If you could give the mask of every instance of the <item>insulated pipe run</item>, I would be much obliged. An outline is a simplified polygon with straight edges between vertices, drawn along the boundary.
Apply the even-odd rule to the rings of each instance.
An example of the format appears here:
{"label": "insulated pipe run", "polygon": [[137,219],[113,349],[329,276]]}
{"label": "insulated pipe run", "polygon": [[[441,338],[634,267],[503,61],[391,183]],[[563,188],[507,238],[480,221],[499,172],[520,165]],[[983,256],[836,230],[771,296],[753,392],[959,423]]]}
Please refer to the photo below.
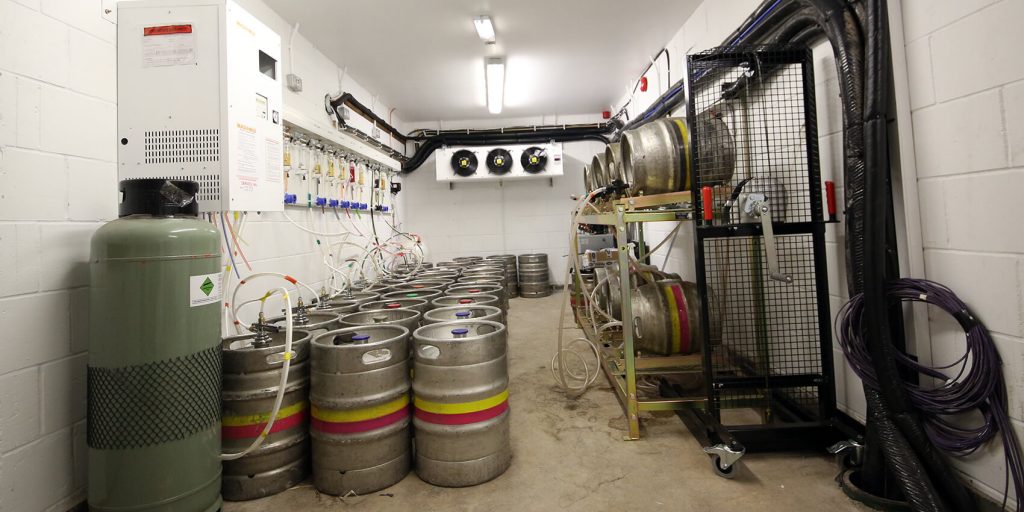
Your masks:
{"label": "insulated pipe run", "polygon": [[337,118],[340,125],[348,124],[338,114],[338,109],[343,106],[349,106],[360,115],[373,123],[375,127],[381,127],[399,142],[404,144],[408,141],[408,137],[402,133],[374,112],[372,108],[368,108],[360,102],[350,93],[343,92],[343,93],[335,97],[327,95],[325,99],[325,103],[330,110],[329,114]]}
{"label": "insulated pipe run", "polygon": [[922,484],[932,484],[934,488],[926,489],[935,495],[935,510],[972,510],[974,504],[957,478],[950,470],[944,458],[929,440],[916,410],[909,405],[895,361],[897,356],[891,337],[890,312],[886,301],[885,282],[894,276],[887,273],[888,234],[892,219],[887,126],[891,93],[890,89],[891,67],[885,0],[866,0],[866,62],[864,123],[865,127],[865,168],[864,207],[863,288],[865,307],[866,341],[875,371],[883,385],[879,389],[882,399],[890,409],[889,414],[893,422],[905,436],[931,478]]}

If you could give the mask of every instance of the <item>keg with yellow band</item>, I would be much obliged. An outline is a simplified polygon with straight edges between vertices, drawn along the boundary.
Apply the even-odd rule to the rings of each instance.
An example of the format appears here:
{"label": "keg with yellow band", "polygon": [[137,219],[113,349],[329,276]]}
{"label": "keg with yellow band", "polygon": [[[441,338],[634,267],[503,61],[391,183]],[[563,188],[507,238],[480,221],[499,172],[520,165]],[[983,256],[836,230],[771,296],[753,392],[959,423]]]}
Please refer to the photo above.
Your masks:
{"label": "keg with yellow band", "polygon": [[[271,413],[269,412],[246,415],[226,416],[222,418],[222,438],[227,440],[242,439],[251,439],[260,436],[269,421]],[[307,403],[302,401],[280,409],[268,435],[300,426],[307,420]]]}
{"label": "keg with yellow band", "polygon": [[680,138],[679,142],[681,150],[680,157],[682,158],[681,167],[682,168],[681,185],[678,190],[683,191],[692,190],[693,185],[692,178],[692,164],[689,132],[684,119],[673,119],[675,124]]}
{"label": "keg with yellow band", "polygon": [[382,428],[401,421],[409,416],[409,396],[404,394],[398,398],[386,403],[364,408],[344,410],[321,409],[313,404],[311,427],[315,430],[329,434],[353,434]]}
{"label": "keg with yellow band", "polygon": [[687,314],[687,304],[681,287],[678,283],[661,286],[668,308],[667,315],[671,324],[671,353],[689,354],[692,350],[692,344],[689,321]]}
{"label": "keg with yellow band", "polygon": [[509,393],[507,389],[495,395],[478,401],[458,403],[448,403],[432,402],[416,397],[414,401],[414,414],[417,419],[430,423],[446,425],[464,425],[486,421],[499,416],[509,409],[508,400]]}

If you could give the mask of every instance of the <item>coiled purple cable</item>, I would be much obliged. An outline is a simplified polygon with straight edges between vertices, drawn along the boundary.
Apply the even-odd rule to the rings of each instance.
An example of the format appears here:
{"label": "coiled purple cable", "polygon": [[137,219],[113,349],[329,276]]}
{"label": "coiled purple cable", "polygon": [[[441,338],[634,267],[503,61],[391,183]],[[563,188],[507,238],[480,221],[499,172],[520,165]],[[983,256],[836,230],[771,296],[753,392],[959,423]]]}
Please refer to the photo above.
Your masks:
{"label": "coiled purple cable", "polygon": [[[973,453],[998,434],[1002,438],[1006,467],[1006,487],[1004,491],[1004,506],[1011,476],[1018,499],[1017,511],[1024,511],[1024,464],[1019,443],[1010,422],[1008,411],[1008,396],[1002,369],[1002,361],[987,329],[970,311],[967,305],[948,288],[936,282],[919,279],[899,279],[886,286],[887,297],[899,301],[921,302],[937,307],[954,317],[966,333],[966,350],[962,357],[948,365],[935,367],[922,364],[901,353],[896,356],[898,365],[938,381],[934,386],[924,386],[904,381],[903,385],[911,402],[921,413],[925,429],[933,444],[954,456],[963,456]],[[863,337],[863,295],[857,294],[841,308],[836,318],[836,330],[842,350],[851,367],[867,386],[878,389],[879,385]],[[976,411],[980,417],[980,425],[975,425],[976,421],[953,421],[948,417],[969,414]]]}

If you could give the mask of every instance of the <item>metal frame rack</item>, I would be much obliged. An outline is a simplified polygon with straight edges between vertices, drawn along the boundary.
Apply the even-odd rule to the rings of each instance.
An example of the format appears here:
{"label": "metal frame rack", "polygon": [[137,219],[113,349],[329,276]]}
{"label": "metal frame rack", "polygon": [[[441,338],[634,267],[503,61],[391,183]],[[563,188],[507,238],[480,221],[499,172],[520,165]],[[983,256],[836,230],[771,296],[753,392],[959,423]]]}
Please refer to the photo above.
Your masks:
{"label": "metal frame rack", "polygon": [[[614,343],[609,339],[600,339],[586,323],[582,322],[585,334],[601,346],[601,367],[625,412],[628,428],[627,440],[640,439],[640,411],[679,411],[690,408],[704,408],[707,402],[707,395],[703,392],[674,397],[652,399],[639,397],[636,377],[672,374],[704,372],[700,354],[668,356],[636,355],[633,330],[628,328],[621,330],[621,343]],[[629,224],[655,222],[682,221],[691,218],[693,208],[684,205],[691,202],[690,191],[650,196],[620,199],[609,202],[612,211],[593,215],[581,215],[580,224],[606,225],[613,228],[617,249],[622,318],[630,318],[632,310],[632,294],[629,271]],[[643,261],[643,229],[639,229],[636,243],[641,252],[639,259]],[[654,207],[663,207],[657,210],[640,210]]]}

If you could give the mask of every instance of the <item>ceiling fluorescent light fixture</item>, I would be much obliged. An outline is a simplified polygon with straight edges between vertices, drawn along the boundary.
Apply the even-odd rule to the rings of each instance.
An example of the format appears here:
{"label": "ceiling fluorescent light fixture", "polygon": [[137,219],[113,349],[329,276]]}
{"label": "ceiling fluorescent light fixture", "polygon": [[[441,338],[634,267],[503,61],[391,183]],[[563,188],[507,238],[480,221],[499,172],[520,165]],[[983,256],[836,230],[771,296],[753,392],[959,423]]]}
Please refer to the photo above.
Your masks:
{"label": "ceiling fluorescent light fixture", "polygon": [[495,30],[492,21],[489,16],[483,15],[485,16],[477,16],[474,20],[474,25],[479,38],[486,43],[495,43]]}
{"label": "ceiling fluorescent light fixture", "polygon": [[505,64],[503,59],[498,57],[485,58],[485,71],[487,95],[487,104],[489,112],[493,114],[501,114],[503,103],[505,72]]}

